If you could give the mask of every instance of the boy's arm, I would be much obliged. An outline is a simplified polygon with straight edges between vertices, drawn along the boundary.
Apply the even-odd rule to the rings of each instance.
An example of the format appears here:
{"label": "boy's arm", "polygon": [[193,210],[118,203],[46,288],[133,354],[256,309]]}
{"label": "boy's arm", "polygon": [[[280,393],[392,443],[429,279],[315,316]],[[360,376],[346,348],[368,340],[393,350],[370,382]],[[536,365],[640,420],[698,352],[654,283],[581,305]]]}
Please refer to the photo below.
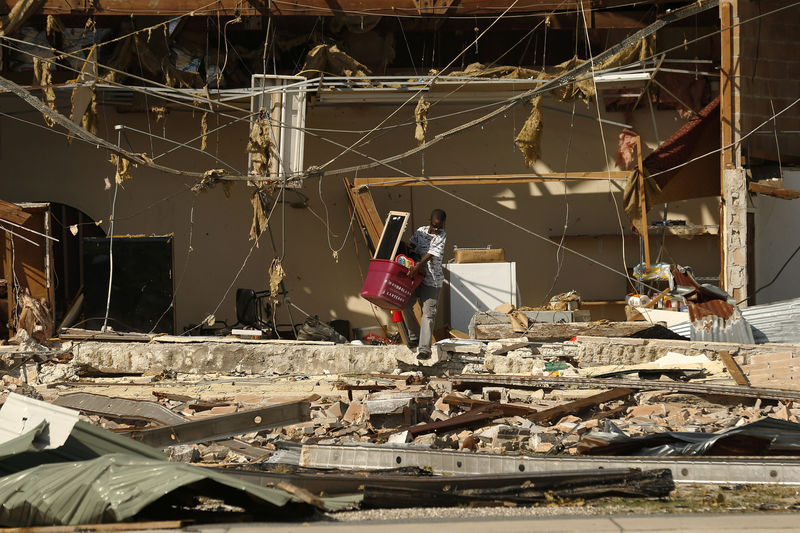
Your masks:
{"label": "boy's arm", "polygon": [[410,278],[414,278],[420,271],[423,266],[433,257],[430,253],[426,253],[424,257],[419,261],[415,265],[415,266],[409,269],[408,276]]}

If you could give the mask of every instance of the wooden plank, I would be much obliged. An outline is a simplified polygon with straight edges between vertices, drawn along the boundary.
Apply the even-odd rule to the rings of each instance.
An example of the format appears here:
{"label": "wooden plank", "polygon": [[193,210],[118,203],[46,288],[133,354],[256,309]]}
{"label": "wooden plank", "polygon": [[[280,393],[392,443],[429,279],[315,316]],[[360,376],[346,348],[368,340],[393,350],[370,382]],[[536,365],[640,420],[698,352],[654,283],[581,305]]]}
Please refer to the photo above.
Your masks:
{"label": "wooden plank", "polygon": [[741,386],[750,386],[750,383],[747,377],[743,373],[741,368],[728,351],[723,350],[718,353],[728,371],[731,375],[736,383]]}
{"label": "wooden plank", "polygon": [[537,409],[522,405],[494,402],[486,400],[474,399],[459,393],[449,393],[442,397],[442,401],[448,404],[471,409],[493,405],[502,410],[505,416],[528,416],[538,412]]}
{"label": "wooden plank", "polygon": [[524,334],[514,332],[510,324],[494,324],[476,325],[476,338],[482,340],[491,340],[505,338],[517,337],[524,335],[531,341],[548,342],[553,342],[566,340],[576,336],[613,337],[626,337],[652,327],[653,323],[645,322],[573,322],[571,323],[532,323]]}
{"label": "wooden plank", "polygon": [[612,171],[608,172],[580,172],[537,174],[503,174],[487,176],[476,175],[417,177],[397,177],[355,178],[354,183],[355,187],[364,186],[376,187],[397,186],[417,186],[434,184],[438,186],[455,185],[473,185],[519,183],[546,182],[581,181],[606,179],[627,180],[631,172],[627,171]]}
{"label": "wooden plank", "polygon": [[31,215],[25,212],[23,208],[15,204],[0,200],[0,219],[6,220],[16,224],[23,225],[29,219]]}
{"label": "wooden plank", "polygon": [[383,226],[383,222],[377,211],[369,189],[364,187],[348,187],[349,194],[358,218],[362,225],[366,230],[365,238],[368,237],[367,244],[373,251],[379,241]]}
{"label": "wooden plank", "polygon": [[721,31],[720,36],[720,109],[721,143],[722,149],[720,153],[720,190],[723,198],[720,204],[720,243],[719,247],[720,255],[719,287],[726,287],[726,259],[727,249],[725,236],[726,232],[726,221],[727,209],[724,201],[725,181],[725,175],[724,170],[733,166],[733,111],[732,102],[734,81],[733,76],[732,19],[732,5],[726,1],[719,5],[720,27]]}
{"label": "wooden plank", "polygon": [[58,336],[63,340],[81,340],[133,342],[149,342],[156,336],[151,334],[127,332],[113,332],[115,331],[104,332],[92,330],[87,330],[79,328],[68,328]]}
{"label": "wooden plank", "polygon": [[749,192],[770,196],[786,200],[792,200],[800,198],[800,191],[796,190],[787,189],[781,186],[781,187],[762,184],[757,182],[751,182],[748,186]]}
{"label": "wooden plank", "polygon": [[[734,149],[732,145],[734,137],[733,110],[733,98],[735,70],[734,59],[732,21],[733,14],[732,5],[728,2],[722,2],[720,6],[720,25],[721,31],[720,35],[721,43],[720,48],[721,52],[720,69],[721,96],[720,109],[721,131],[721,141],[723,149],[721,153],[721,165],[722,169],[734,167]],[[724,176],[721,172],[721,191],[725,190]]]}
{"label": "wooden plank", "polygon": [[630,395],[635,392],[632,388],[615,388],[614,389],[570,402],[548,409],[543,410],[531,415],[527,416],[529,420],[540,423],[549,422],[563,417],[570,414],[574,414],[591,407],[594,407],[602,403],[626,398]]}
{"label": "wooden plank", "polygon": [[436,433],[443,432],[452,431],[460,429],[485,425],[488,421],[507,416],[497,404],[489,404],[477,408],[463,414],[448,419],[430,423],[412,426],[404,428],[398,431],[406,430],[413,436],[434,432]]}

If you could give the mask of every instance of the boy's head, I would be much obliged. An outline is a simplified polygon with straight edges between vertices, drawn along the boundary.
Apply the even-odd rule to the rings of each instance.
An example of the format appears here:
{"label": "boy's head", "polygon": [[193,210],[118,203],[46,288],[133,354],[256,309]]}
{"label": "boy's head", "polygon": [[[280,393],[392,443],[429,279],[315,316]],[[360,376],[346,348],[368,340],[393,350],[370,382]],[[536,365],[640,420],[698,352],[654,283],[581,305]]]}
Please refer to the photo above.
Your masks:
{"label": "boy's head", "polygon": [[431,212],[430,221],[430,228],[437,231],[441,231],[444,227],[446,220],[446,214],[444,210],[440,209],[435,209]]}

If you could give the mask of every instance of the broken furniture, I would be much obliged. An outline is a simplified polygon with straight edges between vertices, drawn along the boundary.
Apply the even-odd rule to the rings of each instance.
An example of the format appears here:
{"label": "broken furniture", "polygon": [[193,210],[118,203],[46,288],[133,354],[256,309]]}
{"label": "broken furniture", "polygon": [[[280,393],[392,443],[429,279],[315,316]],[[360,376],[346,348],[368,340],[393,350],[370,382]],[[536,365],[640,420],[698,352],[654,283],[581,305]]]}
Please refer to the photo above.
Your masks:
{"label": "broken furniture", "polygon": [[251,327],[259,330],[263,330],[269,327],[270,308],[268,306],[270,291],[266,290],[262,291],[257,291],[250,289],[238,288],[236,294],[236,308],[237,324]]}

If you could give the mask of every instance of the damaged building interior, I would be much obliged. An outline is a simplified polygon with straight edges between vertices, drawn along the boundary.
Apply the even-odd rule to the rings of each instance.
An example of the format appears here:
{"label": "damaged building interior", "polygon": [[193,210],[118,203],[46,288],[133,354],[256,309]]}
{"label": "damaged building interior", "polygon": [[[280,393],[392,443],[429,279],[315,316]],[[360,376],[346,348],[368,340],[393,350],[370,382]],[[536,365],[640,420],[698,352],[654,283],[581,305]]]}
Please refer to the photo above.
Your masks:
{"label": "damaged building interior", "polygon": [[[0,6],[0,227],[5,245],[0,280],[0,527],[70,526],[57,531],[120,529],[193,529],[212,522],[423,522],[431,516],[456,520],[567,515],[740,513],[740,528],[785,527],[744,513],[796,516],[800,478],[800,314],[799,214],[791,201],[800,198],[800,60],[792,54],[800,24],[800,2],[772,0],[466,0],[253,2],[178,0],[4,0]],[[448,220],[430,359],[415,350],[414,331],[429,311],[410,301],[428,261],[408,251],[415,229],[441,228]]]}

